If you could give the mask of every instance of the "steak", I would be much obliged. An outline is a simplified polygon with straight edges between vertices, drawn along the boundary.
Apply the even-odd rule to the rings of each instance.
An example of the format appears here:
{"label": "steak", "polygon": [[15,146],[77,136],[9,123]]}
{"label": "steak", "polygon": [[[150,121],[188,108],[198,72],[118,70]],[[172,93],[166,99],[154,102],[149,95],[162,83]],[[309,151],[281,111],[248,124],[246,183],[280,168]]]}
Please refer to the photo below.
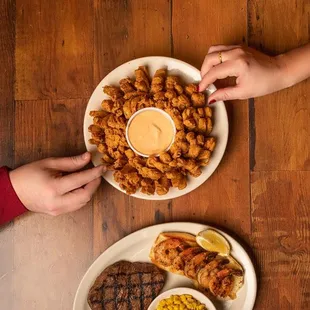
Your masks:
{"label": "steak", "polygon": [[92,310],[147,310],[148,306],[151,304],[152,300],[156,298],[163,287],[165,282],[165,272],[154,265],[149,263],[137,262],[132,263],[127,261],[120,261],[108,267],[98,276],[90,290],[88,296],[88,304]]}

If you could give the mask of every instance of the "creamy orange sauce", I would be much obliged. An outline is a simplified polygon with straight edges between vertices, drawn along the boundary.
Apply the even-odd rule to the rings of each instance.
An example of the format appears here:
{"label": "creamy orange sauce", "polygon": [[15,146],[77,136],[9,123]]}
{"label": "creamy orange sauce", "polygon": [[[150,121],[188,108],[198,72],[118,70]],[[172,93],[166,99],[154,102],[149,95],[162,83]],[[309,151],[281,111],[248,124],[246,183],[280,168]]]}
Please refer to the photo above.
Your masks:
{"label": "creamy orange sauce", "polygon": [[139,152],[145,155],[155,155],[167,150],[172,141],[174,137],[174,129],[170,119],[164,115],[160,112],[155,110],[148,110],[140,113],[135,116],[129,125],[128,130],[128,137],[134,149]]}

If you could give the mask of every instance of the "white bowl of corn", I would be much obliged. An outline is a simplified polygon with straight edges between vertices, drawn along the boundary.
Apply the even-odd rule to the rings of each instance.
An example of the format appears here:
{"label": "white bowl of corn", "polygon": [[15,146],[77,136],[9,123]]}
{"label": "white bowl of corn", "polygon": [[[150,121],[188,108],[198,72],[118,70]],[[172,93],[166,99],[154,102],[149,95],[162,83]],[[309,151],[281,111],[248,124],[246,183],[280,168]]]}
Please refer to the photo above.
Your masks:
{"label": "white bowl of corn", "polygon": [[210,299],[200,292],[194,289],[182,287],[183,288],[177,288],[171,289],[162,293],[155,299],[153,301],[147,310],[217,310],[213,304]]}

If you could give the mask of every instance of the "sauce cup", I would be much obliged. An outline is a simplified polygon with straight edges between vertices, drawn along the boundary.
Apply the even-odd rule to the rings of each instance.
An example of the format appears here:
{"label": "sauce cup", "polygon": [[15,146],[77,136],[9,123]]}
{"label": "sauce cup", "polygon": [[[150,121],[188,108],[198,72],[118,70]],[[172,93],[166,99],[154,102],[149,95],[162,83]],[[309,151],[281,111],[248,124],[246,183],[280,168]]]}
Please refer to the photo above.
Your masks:
{"label": "sauce cup", "polygon": [[144,154],[137,150],[132,144],[129,138],[129,128],[134,118],[141,113],[143,113],[147,111],[155,111],[160,113],[166,117],[170,122],[172,126],[173,130],[173,136],[170,144],[169,145],[163,152],[168,151],[173,144],[175,139],[176,131],[175,123],[174,122],[170,115],[162,109],[151,107],[148,108],[144,108],[134,113],[130,118],[127,123],[126,130],[126,138],[127,142],[132,150],[137,154],[143,157],[158,156],[160,155],[158,154],[154,154],[150,155]]}

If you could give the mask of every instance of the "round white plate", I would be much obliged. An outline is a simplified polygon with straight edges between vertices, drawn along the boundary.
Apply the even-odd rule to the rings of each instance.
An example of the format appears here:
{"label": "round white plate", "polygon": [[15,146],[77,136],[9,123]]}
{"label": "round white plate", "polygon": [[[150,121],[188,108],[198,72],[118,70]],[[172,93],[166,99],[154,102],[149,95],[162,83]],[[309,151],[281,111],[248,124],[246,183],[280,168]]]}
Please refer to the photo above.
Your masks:
{"label": "round white plate", "polygon": [[164,292],[155,298],[149,307],[148,310],[156,310],[157,307],[160,301],[164,299],[168,298],[172,295],[179,295],[188,294],[192,296],[201,303],[206,306],[207,310],[216,310],[216,309],[210,299],[200,292],[194,289],[188,288],[176,288]]}
{"label": "round white plate", "polygon": [[[217,310],[252,310],[256,298],[257,284],[255,271],[252,263],[248,255],[239,243],[227,234],[217,229],[210,226],[193,223],[177,222],[157,225],[146,228],[133,233],[122,239],[113,245],[98,257],[85,274],[77,290],[73,306],[73,310],[88,310],[90,309],[87,303],[87,296],[90,288],[97,277],[105,268],[114,263],[121,260],[149,262],[149,253],[152,246],[159,233],[166,231],[179,231],[191,233],[195,235],[201,231],[210,228],[218,231],[227,239],[231,246],[231,255],[243,266],[245,273],[245,281],[243,286],[238,293],[236,300],[224,301],[216,301],[212,300]],[[189,287],[194,288],[192,281],[183,276],[167,273],[167,279],[163,291],[178,287]]]}
{"label": "round white plate", "polygon": [[[109,97],[102,92],[105,85],[119,85],[119,81],[126,76],[130,77],[134,77],[134,71],[140,66],[147,66],[151,77],[152,77],[157,69],[162,68],[167,68],[169,75],[174,74],[180,76],[185,83],[199,82],[201,78],[199,70],[192,66],[182,61],[176,59],[165,57],[154,57],[141,58],[130,61],[118,67],[108,74],[99,84],[94,91],[88,103],[85,114],[84,121],[84,138],[87,150],[92,153],[92,159],[94,166],[101,165],[101,155],[97,150],[96,145],[91,145],[88,141],[91,137],[88,128],[92,123],[92,117],[89,116],[89,112],[93,110],[101,110],[101,102],[105,99]],[[203,168],[201,176],[197,178],[190,177],[186,189],[180,190],[171,187],[167,195],[161,196],[156,194],[152,196],[144,194],[139,191],[131,196],[143,199],[152,200],[163,200],[176,198],[186,194],[197,188],[207,180],[215,170],[219,164],[224,154],[227,143],[228,135],[228,121],[226,109],[223,101],[219,101],[212,107],[214,115],[213,121],[214,125],[211,135],[216,138],[217,144],[208,166]],[[114,180],[113,176],[113,172],[109,172],[104,175],[105,180],[120,191],[124,192]],[[205,92],[208,94],[215,92],[216,88],[212,83]]]}

